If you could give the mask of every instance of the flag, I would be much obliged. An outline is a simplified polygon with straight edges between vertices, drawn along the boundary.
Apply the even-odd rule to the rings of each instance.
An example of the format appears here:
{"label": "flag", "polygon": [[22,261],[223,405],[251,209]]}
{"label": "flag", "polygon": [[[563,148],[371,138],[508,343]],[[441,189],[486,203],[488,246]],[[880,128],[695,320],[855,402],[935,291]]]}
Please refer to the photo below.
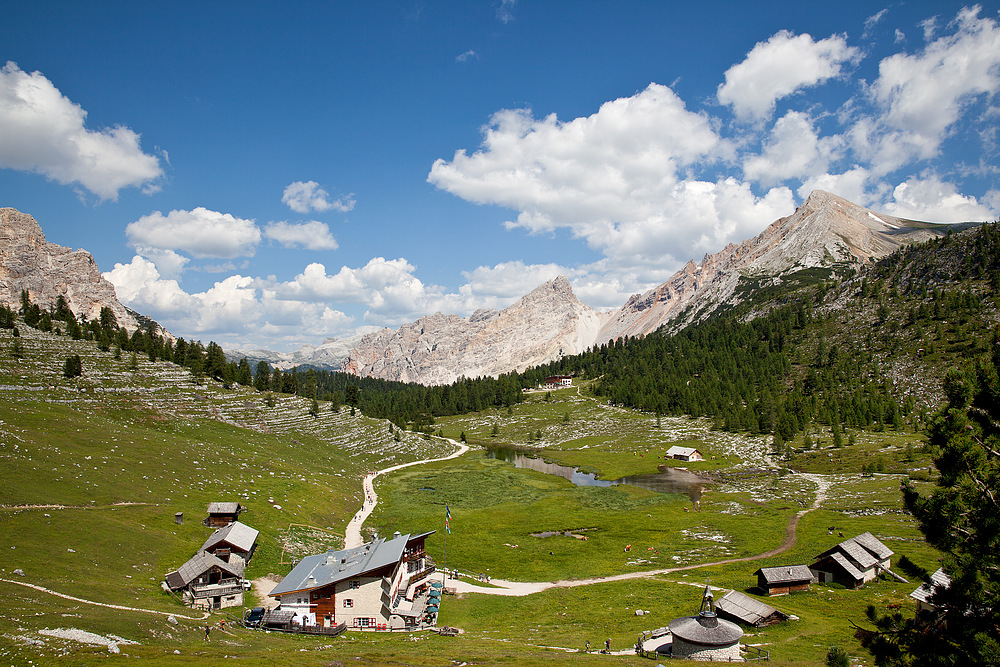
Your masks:
{"label": "flag", "polygon": [[450,521],[451,517],[450,510],[446,503],[446,510],[445,527],[448,534],[450,534]]}

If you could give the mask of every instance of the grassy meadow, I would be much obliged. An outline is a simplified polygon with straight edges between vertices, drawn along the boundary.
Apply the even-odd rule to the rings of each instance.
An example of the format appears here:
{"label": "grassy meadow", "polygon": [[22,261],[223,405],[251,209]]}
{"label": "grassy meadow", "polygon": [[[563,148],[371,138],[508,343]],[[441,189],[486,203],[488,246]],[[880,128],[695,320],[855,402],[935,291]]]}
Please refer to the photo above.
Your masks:
{"label": "grassy meadow", "polygon": [[[655,665],[640,657],[580,654],[588,639],[596,649],[609,637],[615,649],[628,649],[640,634],[697,611],[704,582],[753,594],[753,571],[762,566],[804,563],[845,537],[869,530],[915,565],[933,571],[938,562],[900,505],[900,477],[926,475],[927,461],[919,434],[858,432],[838,449],[817,429],[778,460],[763,437],[712,431],[710,420],[663,418],[598,403],[575,388],[539,394],[512,408],[438,420],[435,429],[456,440],[463,432],[473,450],[457,459],[411,467],[377,479],[380,503],[365,529],[382,533],[438,530],[427,547],[440,566],[517,581],[558,581],[686,567],[666,574],[549,590],[520,598],[473,594],[446,598],[439,621],[465,630],[461,636],[348,634],[335,640],[234,630],[204,639],[204,620],[159,589],[164,575],[189,559],[211,531],[200,524],[209,501],[238,500],[249,508],[241,519],[260,531],[259,548],[247,570],[248,578],[287,574],[292,558],[343,544],[344,527],[361,504],[361,478],[367,471],[452,452],[449,443],[409,432],[397,443],[387,423],[323,406],[314,419],[306,399],[277,395],[273,407],[256,391],[196,380],[175,365],[101,352],[92,344],[20,327],[24,359],[11,357],[11,331],[0,331],[0,589],[0,664],[105,664],[128,655],[155,664],[205,664],[230,656],[242,664],[309,665],[596,664]],[[769,650],[775,665],[822,665],[828,646],[840,645],[865,664],[873,663],[854,638],[850,621],[862,621],[867,604],[908,606],[907,595],[917,586],[888,579],[855,591],[827,585],[769,601],[799,619],[761,630],[746,629],[746,641]],[[697,506],[685,495],[652,492],[635,486],[578,487],[562,477],[524,469],[486,455],[487,445],[527,447],[546,460],[597,474],[605,480],[655,472],[672,444],[697,447],[709,460],[682,465],[712,480]],[[703,567],[705,563],[753,557],[782,545],[790,518],[814,505],[820,491],[821,503],[798,522],[797,543],[781,556]],[[58,629],[76,629],[120,639],[121,654],[51,635]],[[85,375],[67,381],[60,370],[67,355],[81,354]],[[861,467],[881,456],[884,474],[860,475]],[[445,503],[452,512],[452,534],[444,535]]]}

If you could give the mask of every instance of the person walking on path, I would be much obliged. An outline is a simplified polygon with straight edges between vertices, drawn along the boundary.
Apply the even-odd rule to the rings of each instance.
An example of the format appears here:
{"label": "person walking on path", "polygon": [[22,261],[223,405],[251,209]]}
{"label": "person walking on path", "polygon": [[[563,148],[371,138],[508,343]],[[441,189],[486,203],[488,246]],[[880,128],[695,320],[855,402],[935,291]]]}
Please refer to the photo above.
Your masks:
{"label": "person walking on path", "polygon": [[210,625],[206,625],[205,628],[205,640],[206,642],[210,642],[210,635],[211,629]]}

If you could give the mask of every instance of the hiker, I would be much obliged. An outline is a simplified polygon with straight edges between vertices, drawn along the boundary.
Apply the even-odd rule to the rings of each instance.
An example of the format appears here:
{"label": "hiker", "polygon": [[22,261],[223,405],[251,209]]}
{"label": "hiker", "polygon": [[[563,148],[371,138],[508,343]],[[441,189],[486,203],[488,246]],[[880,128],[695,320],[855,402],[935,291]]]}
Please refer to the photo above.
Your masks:
{"label": "hiker", "polygon": [[585,646],[585,652],[589,653],[590,651],[590,644],[589,640],[587,640]]}
{"label": "hiker", "polygon": [[211,628],[208,624],[205,627],[205,641],[208,642],[210,641],[210,634]]}
{"label": "hiker", "polygon": [[608,638],[605,643],[605,647],[607,652],[610,654],[611,650],[611,642],[610,638]]}
{"label": "hiker", "polygon": [[225,629],[226,622],[225,619],[221,619],[223,620],[220,620],[220,629],[224,631]]}

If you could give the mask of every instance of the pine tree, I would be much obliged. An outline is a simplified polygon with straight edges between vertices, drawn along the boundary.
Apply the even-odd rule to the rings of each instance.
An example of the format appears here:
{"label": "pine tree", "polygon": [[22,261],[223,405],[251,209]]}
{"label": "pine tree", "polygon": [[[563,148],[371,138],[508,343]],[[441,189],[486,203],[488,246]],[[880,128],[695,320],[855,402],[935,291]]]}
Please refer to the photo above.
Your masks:
{"label": "pine tree", "polygon": [[919,527],[929,544],[944,552],[943,569],[952,581],[948,587],[935,587],[930,600],[936,610],[910,619],[899,613],[881,615],[871,606],[867,615],[876,628],[868,641],[879,665],[1000,665],[1000,534],[1000,327],[994,328],[990,354],[976,360],[968,370],[951,369],[943,385],[948,402],[929,426],[929,447],[941,476],[931,495],[921,495],[911,483],[902,486],[904,504],[917,520]]}

